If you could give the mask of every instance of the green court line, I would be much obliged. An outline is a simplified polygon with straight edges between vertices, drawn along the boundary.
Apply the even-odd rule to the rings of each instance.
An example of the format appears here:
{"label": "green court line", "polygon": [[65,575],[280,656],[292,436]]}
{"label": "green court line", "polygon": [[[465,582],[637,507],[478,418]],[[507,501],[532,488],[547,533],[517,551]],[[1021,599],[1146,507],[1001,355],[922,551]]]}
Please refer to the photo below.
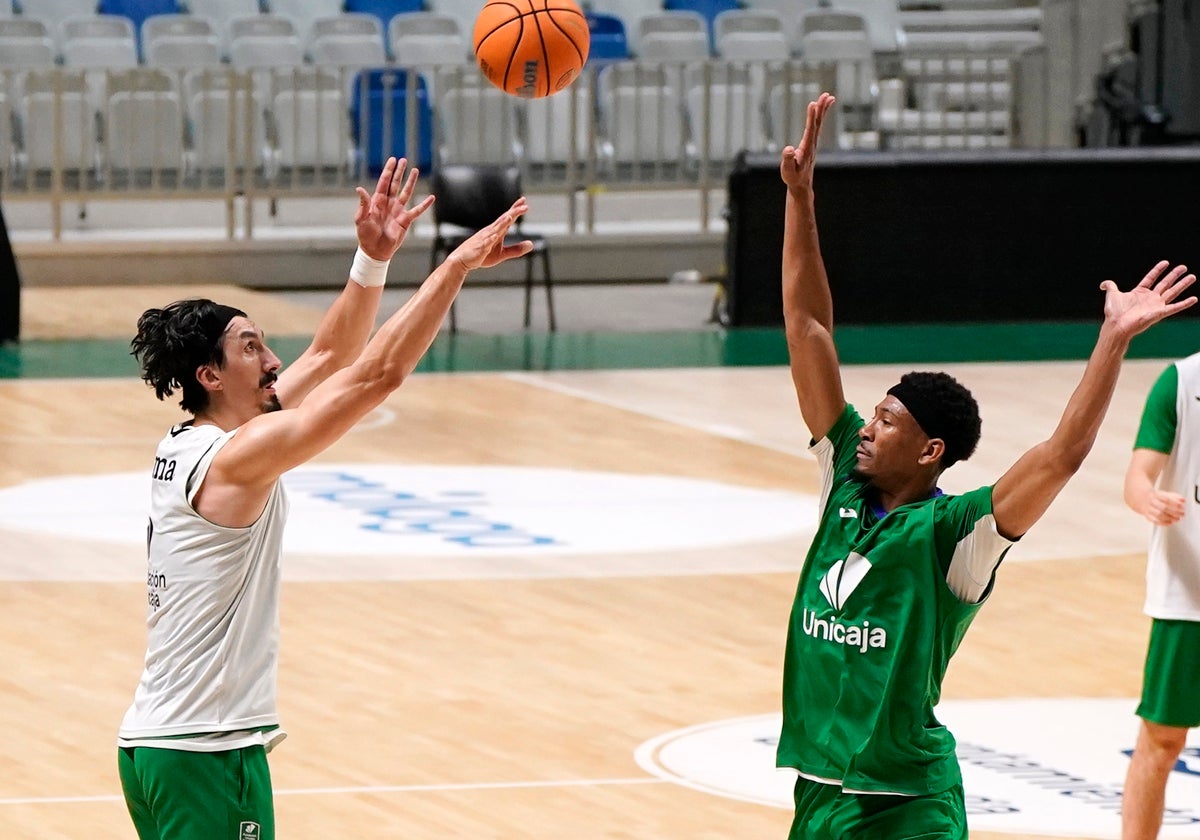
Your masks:
{"label": "green court line", "polygon": [[[531,371],[786,365],[788,352],[781,328],[715,329],[648,333],[530,333],[511,335],[440,335],[417,369],[421,372]],[[841,360],[848,364],[886,363],[927,364],[979,361],[1029,361],[1086,359],[1099,329],[1096,322],[1027,322],[1017,323],[854,326],[839,327],[835,336]],[[123,340],[32,340],[0,346],[0,378],[86,378],[137,377],[137,367]],[[1200,346],[1200,327],[1193,318],[1163,322],[1135,340],[1130,352],[1131,358],[1176,358],[1195,352]],[[308,343],[303,337],[273,338],[271,347],[286,363],[294,359]]]}

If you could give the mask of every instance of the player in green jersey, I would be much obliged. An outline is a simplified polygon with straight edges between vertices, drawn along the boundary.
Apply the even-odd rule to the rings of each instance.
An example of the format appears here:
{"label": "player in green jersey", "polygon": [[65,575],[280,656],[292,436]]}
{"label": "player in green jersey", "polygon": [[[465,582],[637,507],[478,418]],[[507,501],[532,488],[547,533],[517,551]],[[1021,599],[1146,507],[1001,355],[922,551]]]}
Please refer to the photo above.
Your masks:
{"label": "player in green jersey", "polygon": [[968,390],[945,373],[909,373],[883,396],[865,421],[845,399],[834,342],[831,292],[820,252],[814,208],[813,171],[820,126],[835,99],[824,93],[810,106],[800,146],[783,149],[780,172],[787,189],[782,275],[785,322],[794,387],[822,469],[821,520],[800,575],[789,628],[784,672],[783,723],[777,761],[798,771],[791,838],[875,840],[967,837],[965,804],[954,739],[934,714],[947,664],[992,586],[994,572],[1008,548],[1037,522],[1090,452],[1131,339],[1157,322],[1196,303],[1196,297],[1181,297],[1196,277],[1160,261],[1133,290],[1122,292],[1112,280],[1103,281],[1104,315],[1095,348],[1054,432],[1018,459],[994,484],[957,496],[943,495],[936,485],[943,470],[973,453],[980,431],[978,409]]}

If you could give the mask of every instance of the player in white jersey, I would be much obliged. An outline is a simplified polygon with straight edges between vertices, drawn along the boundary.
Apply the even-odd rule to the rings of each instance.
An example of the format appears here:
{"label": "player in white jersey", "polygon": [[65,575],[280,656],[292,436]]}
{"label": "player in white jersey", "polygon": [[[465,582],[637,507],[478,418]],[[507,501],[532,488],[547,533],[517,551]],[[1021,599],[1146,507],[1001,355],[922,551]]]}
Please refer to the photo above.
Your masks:
{"label": "player in white jersey", "polygon": [[1163,820],[1167,780],[1185,745],[1189,729],[1200,725],[1200,517],[1197,483],[1200,479],[1200,353],[1172,364],[1161,374],[1148,395],[1125,481],[1125,501],[1154,525],[1148,553],[1145,611],[1153,620],[1145,664],[1142,697],[1136,713],[1141,719],[1136,746],[1127,773],[1123,796],[1122,819],[1124,840],[1150,840],[1157,837]]}
{"label": "player in white jersey", "polygon": [[278,611],[282,533],[288,507],[280,477],[330,446],[402,384],[428,349],[468,273],[528,253],[530,242],[505,245],[505,233],[529,207],[523,197],[491,225],[472,236],[431,273],[409,300],[372,335],[389,263],[413,222],[433,204],[432,195],[409,207],[419,173],[393,158],[387,162],[373,196],[360,187],[355,223],[359,246],[345,288],[321,321],[311,346],[286,371],[266,344],[262,331],[241,311],[206,300],[186,300],[143,312],[131,347],[159,400],[181,391],[181,406],[192,418],[173,427],[158,446],[151,474],[151,516],[148,531],[148,641],[143,675],[119,730],[118,765],[127,804],[140,840],[273,840],[274,816],[266,752],[281,739],[275,696],[279,636]]}

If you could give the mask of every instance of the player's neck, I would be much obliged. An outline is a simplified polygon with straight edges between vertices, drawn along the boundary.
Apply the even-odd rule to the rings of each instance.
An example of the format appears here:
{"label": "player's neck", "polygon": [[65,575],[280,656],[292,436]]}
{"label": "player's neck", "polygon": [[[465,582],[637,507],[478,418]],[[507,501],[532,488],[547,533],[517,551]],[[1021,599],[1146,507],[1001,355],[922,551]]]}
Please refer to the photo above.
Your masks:
{"label": "player's neck", "polygon": [[937,481],[937,476],[927,476],[923,475],[915,477],[910,481],[894,487],[886,488],[872,482],[872,486],[874,490],[874,505],[885,512],[889,512],[904,505],[926,500],[938,494]]}
{"label": "player's neck", "polygon": [[244,413],[236,411],[233,406],[217,404],[213,402],[205,410],[195,414],[195,425],[213,425],[226,432],[231,431],[241,426],[254,416],[243,416]]}

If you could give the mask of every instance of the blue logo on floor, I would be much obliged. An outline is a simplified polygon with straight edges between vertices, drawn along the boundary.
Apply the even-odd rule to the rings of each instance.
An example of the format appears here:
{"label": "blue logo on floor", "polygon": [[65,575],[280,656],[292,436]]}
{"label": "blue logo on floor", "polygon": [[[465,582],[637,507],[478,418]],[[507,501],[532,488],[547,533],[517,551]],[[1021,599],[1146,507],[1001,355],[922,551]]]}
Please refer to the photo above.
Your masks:
{"label": "blue logo on floor", "polygon": [[547,546],[557,544],[554,538],[529,532],[509,523],[490,520],[479,510],[490,503],[484,493],[476,491],[443,491],[423,495],[390,489],[386,484],[346,472],[306,470],[289,477],[288,487],[362,514],[363,518],[358,526],[361,530],[378,533],[435,535],[446,541],[469,547],[489,547]]}

